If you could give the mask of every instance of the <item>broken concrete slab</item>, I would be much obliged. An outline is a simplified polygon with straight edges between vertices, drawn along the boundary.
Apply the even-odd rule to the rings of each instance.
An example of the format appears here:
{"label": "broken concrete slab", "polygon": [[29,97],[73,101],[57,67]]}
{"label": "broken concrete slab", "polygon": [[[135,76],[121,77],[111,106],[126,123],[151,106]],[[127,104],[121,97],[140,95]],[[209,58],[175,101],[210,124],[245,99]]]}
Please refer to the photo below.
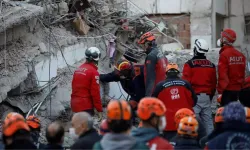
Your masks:
{"label": "broken concrete slab", "polygon": [[7,29],[12,28],[17,25],[19,25],[30,19],[38,16],[43,14],[44,13],[44,9],[41,7],[34,5],[28,4],[24,2],[13,2],[11,3],[18,5],[14,7],[13,6],[9,6],[5,8],[2,12],[2,18],[0,21],[0,33],[6,30]]}
{"label": "broken concrete slab", "polygon": [[46,99],[48,95],[49,95],[51,91],[49,90],[53,90],[56,86],[58,84],[58,80],[55,79],[55,82],[52,82],[52,84],[49,89],[49,86],[46,86],[42,91],[38,90],[33,93],[31,93],[28,95],[17,96],[13,97],[9,97],[5,99],[5,101],[14,107],[16,107],[20,109],[23,113],[27,113],[36,103],[40,103],[41,102],[45,99]]}

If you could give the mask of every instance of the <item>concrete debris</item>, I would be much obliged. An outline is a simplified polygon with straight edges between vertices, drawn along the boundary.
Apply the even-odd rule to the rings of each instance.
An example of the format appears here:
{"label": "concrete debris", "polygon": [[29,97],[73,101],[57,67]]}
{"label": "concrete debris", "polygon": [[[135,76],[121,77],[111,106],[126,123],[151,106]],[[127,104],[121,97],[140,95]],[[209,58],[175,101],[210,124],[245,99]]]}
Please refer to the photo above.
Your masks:
{"label": "concrete debris", "polygon": [[68,13],[69,10],[68,5],[66,2],[62,1],[58,4],[59,9],[59,13],[60,15],[64,15]]}
{"label": "concrete debris", "polygon": [[42,55],[43,54],[49,52],[46,46],[42,41],[40,44],[39,42],[39,49]]}
{"label": "concrete debris", "polygon": [[9,97],[4,101],[10,104],[15,107],[19,108],[23,113],[27,113],[32,107],[33,106],[37,103],[39,103],[43,101],[47,98],[51,91],[52,90],[57,86],[58,82],[58,80],[55,81],[51,83],[54,83],[49,87],[47,84],[46,88],[40,91],[37,92],[39,93],[31,93],[28,95],[24,95],[12,97]]}
{"label": "concrete debris", "polygon": [[7,29],[15,27],[13,26],[19,25],[31,19],[32,18],[39,16],[42,14],[43,14],[44,10],[42,7],[37,6],[25,3],[26,2],[11,2],[17,5],[16,7],[10,6],[9,3],[4,2],[3,5],[3,9],[1,13],[0,28],[0,33],[6,30]]}

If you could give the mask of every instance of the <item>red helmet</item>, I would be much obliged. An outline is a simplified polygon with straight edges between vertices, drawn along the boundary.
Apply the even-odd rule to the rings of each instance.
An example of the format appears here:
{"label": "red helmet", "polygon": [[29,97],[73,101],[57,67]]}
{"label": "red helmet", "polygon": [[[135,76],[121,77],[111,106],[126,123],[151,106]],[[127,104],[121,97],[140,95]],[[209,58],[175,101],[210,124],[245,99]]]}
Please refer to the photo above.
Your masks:
{"label": "red helmet", "polygon": [[222,31],[221,34],[221,42],[224,44],[232,45],[236,40],[236,32],[234,30],[230,29],[226,29]]}
{"label": "red helmet", "polygon": [[150,42],[156,39],[154,35],[150,32],[146,32],[148,33],[143,34],[140,38],[138,42],[138,44],[143,44],[147,41],[151,41]]}

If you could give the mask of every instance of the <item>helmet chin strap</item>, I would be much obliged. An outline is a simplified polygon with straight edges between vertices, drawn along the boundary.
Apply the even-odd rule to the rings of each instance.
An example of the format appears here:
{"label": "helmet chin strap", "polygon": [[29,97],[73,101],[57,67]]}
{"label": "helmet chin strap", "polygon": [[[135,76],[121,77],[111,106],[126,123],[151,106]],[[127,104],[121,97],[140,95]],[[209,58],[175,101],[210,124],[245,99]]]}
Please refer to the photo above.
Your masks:
{"label": "helmet chin strap", "polygon": [[198,51],[197,53],[196,46],[193,50],[194,54],[194,56],[198,56]]}

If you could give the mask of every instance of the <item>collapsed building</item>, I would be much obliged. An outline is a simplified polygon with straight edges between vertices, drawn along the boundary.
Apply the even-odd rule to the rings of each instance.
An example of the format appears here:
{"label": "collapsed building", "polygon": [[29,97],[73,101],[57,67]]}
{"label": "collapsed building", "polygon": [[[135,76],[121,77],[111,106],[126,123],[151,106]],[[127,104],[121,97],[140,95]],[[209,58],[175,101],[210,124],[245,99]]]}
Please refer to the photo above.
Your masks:
{"label": "collapsed building", "polygon": [[[63,77],[71,77],[77,63],[81,63],[84,58],[84,52],[87,47],[92,46],[98,46],[102,51],[102,59],[100,63],[100,70],[111,71],[114,63],[122,56],[137,63],[142,63],[146,55],[141,52],[136,43],[137,39],[145,32],[152,31],[158,34],[158,42],[161,43],[175,41],[179,42],[173,37],[167,35],[171,32],[166,28],[164,23],[159,24],[147,18],[145,12],[139,10],[131,1],[100,1],[74,0],[69,2],[61,1],[56,2],[46,1],[1,1],[1,22],[0,27],[1,49],[0,53],[1,57],[1,76],[0,81],[1,85],[0,96],[1,108],[1,113],[3,117],[9,112],[14,110],[26,114],[38,113],[51,116],[58,117],[66,109],[70,108],[69,104],[71,88],[70,85],[70,78],[66,84]],[[64,94],[66,89],[67,99],[63,98],[52,100],[51,92]],[[103,93],[107,94],[107,88],[104,88]],[[51,106],[59,106],[52,109]]]}
{"label": "collapsed building", "polygon": [[[150,31],[156,35],[158,46],[170,61],[178,63],[181,71],[184,63],[193,56],[192,51],[188,50],[173,51],[171,47],[177,47],[184,50],[184,47],[177,37],[177,32],[170,22],[162,20],[156,22],[148,18],[148,13],[141,9],[131,1],[127,0],[59,0],[55,1],[45,0],[34,0],[18,1],[2,0],[0,6],[1,18],[0,25],[0,113],[3,119],[10,111],[16,111],[26,115],[35,114],[39,116],[45,126],[51,121],[58,119],[69,121],[70,116],[70,105],[71,83],[73,72],[80,64],[84,62],[85,51],[88,47],[93,46],[100,48],[102,55],[99,65],[99,73],[106,73],[111,72],[116,61],[123,57],[133,62],[143,64],[146,56],[137,44],[138,38],[144,33]],[[103,104],[112,99],[126,99],[127,95],[116,82],[108,84],[101,84],[102,90],[101,92]],[[214,49],[208,53],[208,58],[217,64],[218,58],[218,49]]]}

